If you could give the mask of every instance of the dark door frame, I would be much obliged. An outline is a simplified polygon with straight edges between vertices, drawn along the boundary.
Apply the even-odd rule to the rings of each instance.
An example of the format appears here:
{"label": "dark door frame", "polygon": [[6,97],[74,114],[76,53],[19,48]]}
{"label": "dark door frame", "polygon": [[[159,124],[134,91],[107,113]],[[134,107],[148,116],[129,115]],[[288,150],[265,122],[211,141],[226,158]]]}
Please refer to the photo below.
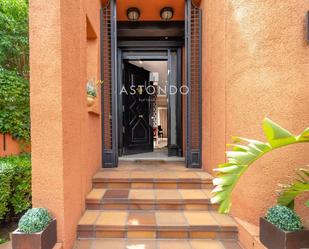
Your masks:
{"label": "dark door frame", "polygon": [[[119,106],[117,98],[118,74],[121,70],[117,64],[120,56],[119,52],[126,48],[133,49],[139,51],[161,51],[167,48],[183,47],[185,44],[185,82],[191,91],[185,99],[186,115],[185,114],[186,124],[186,165],[190,168],[201,168],[201,151],[202,153],[201,134],[202,124],[201,111],[202,107],[201,102],[201,67],[202,63],[201,56],[202,49],[201,45],[202,23],[202,13],[200,8],[194,5],[193,0],[185,0],[186,4],[185,11],[185,35],[179,29],[174,32],[175,37],[170,41],[162,27],[157,30],[156,25],[152,25],[156,35],[153,40],[148,40],[153,38],[152,35],[148,36],[143,41],[142,37],[136,37],[130,40],[130,35],[128,36],[126,32],[127,27],[123,26],[123,32],[118,34],[123,37],[117,37],[117,23],[116,0],[109,0],[107,6],[101,8],[101,30],[100,34],[101,52],[101,79],[104,79],[104,70],[111,70],[111,78],[108,83],[111,89],[109,93],[105,93],[111,95],[111,100],[105,99],[111,103],[111,110],[104,114],[104,95],[103,93],[101,98],[102,114],[102,167],[117,167],[118,163],[118,134],[117,127],[118,117],[117,112]],[[112,146],[106,147],[104,137],[104,122],[108,120],[111,120],[111,134]],[[193,125],[191,124],[192,110],[193,105],[198,111],[198,127],[194,127],[195,131],[194,138],[192,134]],[[110,49],[110,55],[106,55],[110,61],[111,69],[103,66],[105,59],[103,53],[104,48]],[[198,98],[198,104],[193,104],[191,94],[192,87],[198,90],[198,94],[192,97]],[[195,50],[198,49],[198,60],[196,60],[196,53],[191,54],[191,49]],[[104,27],[110,29],[108,34],[103,34]],[[196,74],[198,68],[198,80],[191,76]],[[104,93],[103,84],[100,91]],[[145,33],[140,30],[142,36]],[[142,21],[139,25],[144,25]],[[194,146],[192,141],[195,141]]]}
{"label": "dark door frame", "polygon": [[[163,60],[170,61],[170,51],[176,51],[180,59],[178,59],[177,70],[178,76],[177,74],[178,79],[181,79],[181,47],[182,43],[178,42],[153,42],[149,41],[145,42],[139,41],[134,43],[130,42],[122,42],[118,43],[118,48],[117,55],[118,53],[117,66],[118,70],[117,72],[118,78],[117,85],[117,89],[121,89],[123,82],[123,60]],[[123,116],[122,97],[121,99],[117,93],[117,98],[116,102],[118,106],[117,110],[118,138],[117,142],[118,154],[120,156],[122,155],[123,141],[123,135],[122,137],[123,129]],[[177,155],[182,155],[182,149],[183,129],[181,119],[182,121],[182,111],[177,116],[179,127],[177,131],[177,142],[180,147],[176,149],[181,153]],[[179,96],[177,100],[178,105],[182,108],[181,101],[181,96]]]}

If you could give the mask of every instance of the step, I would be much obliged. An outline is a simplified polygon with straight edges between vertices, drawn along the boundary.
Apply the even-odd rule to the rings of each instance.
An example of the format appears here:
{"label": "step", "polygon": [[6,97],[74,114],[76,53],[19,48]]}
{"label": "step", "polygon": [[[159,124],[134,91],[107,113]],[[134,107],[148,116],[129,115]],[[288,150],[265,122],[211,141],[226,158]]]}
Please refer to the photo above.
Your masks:
{"label": "step", "polygon": [[102,248],[111,249],[173,249],[171,248],[178,249],[241,249],[241,248],[236,241],[224,240],[220,241],[216,240],[200,240],[202,239],[173,240],[163,239],[165,240],[155,239],[142,240],[136,239],[81,239],[76,241],[74,249],[104,249]]}
{"label": "step", "polygon": [[86,208],[89,210],[210,210],[217,210],[218,206],[210,203],[211,190],[203,189],[128,189],[93,189],[88,195],[86,199]]}
{"label": "step", "polygon": [[[96,173],[93,178],[93,187],[98,188],[109,189],[113,188],[120,189],[209,189],[213,187],[212,182],[213,177],[209,174],[201,170],[187,170],[183,167],[179,167],[183,170],[164,170],[162,166],[158,168],[154,166],[150,166],[146,168],[148,170],[143,170],[145,166],[142,167],[136,166],[129,171],[127,166],[120,169],[115,169],[103,170]],[[171,169],[169,166],[165,168]]]}
{"label": "step", "polygon": [[219,214],[214,211],[126,211],[117,210],[110,211],[87,210],[79,221],[78,228],[78,238],[126,238],[130,239],[134,238],[145,239],[226,239],[237,239],[237,226],[234,220],[230,216]]}

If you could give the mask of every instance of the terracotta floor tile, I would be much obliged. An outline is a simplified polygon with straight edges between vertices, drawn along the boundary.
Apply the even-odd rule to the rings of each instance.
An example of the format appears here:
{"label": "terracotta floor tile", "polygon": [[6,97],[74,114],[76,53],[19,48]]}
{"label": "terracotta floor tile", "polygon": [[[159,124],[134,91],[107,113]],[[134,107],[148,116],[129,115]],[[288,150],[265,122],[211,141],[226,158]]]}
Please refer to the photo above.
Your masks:
{"label": "terracotta floor tile", "polygon": [[150,179],[152,180],[154,176],[154,173],[151,171],[132,171],[131,175],[131,179]]}
{"label": "terracotta floor tile", "polygon": [[97,226],[125,226],[128,214],[126,211],[102,211],[96,223]]}
{"label": "terracotta floor tile", "polygon": [[125,249],[125,242],[124,240],[116,239],[96,239],[95,241],[94,239],[93,247],[91,249]]}
{"label": "terracotta floor tile", "polygon": [[193,189],[180,189],[179,191],[183,199],[193,200],[197,200],[201,199],[202,200],[207,199],[207,197],[205,193],[201,190],[195,189],[191,190]]}
{"label": "terracotta floor tile", "polygon": [[152,189],[147,190],[143,189],[131,189],[129,195],[129,199],[132,200],[153,200],[155,199],[154,190]]}
{"label": "terracotta floor tile", "polygon": [[175,173],[176,172],[162,171],[156,171],[158,172],[154,172],[154,178],[159,179],[177,179],[177,177]]}
{"label": "terracotta floor tile", "polygon": [[100,178],[109,179],[107,178],[116,179],[129,179],[130,177],[131,171],[100,171],[93,177],[96,178]]}
{"label": "terracotta floor tile", "polygon": [[[223,243],[224,249],[242,249],[238,243],[234,241],[232,241],[225,240],[221,241],[222,245]],[[255,246],[254,247],[255,249]]]}
{"label": "terracotta floor tile", "polygon": [[100,213],[99,211],[86,211],[82,217],[79,222],[79,225],[94,225]]}
{"label": "terracotta floor tile", "polygon": [[154,226],[156,225],[156,221],[154,212],[144,211],[130,211],[128,217],[127,225],[130,226]]}
{"label": "terracotta floor tile", "polygon": [[123,199],[128,198],[129,192],[129,190],[123,189],[109,189],[108,191],[107,189],[103,197],[103,200],[108,199]]}
{"label": "terracotta floor tile", "polygon": [[192,240],[190,241],[191,247],[193,249],[221,249],[223,248],[221,243],[219,241],[211,240]]}
{"label": "terracotta floor tile", "polygon": [[211,212],[203,211],[185,211],[184,214],[186,218],[189,225],[192,226],[218,226],[218,223],[210,213]]}
{"label": "terracotta floor tile", "polygon": [[209,173],[202,171],[197,171],[196,173],[200,178],[204,180],[209,179],[213,179],[213,175],[212,177]]}
{"label": "terracotta floor tile", "polygon": [[74,249],[90,249],[92,248],[92,244],[93,240],[81,239],[82,240],[77,240],[75,244]]}
{"label": "terracotta floor tile", "polygon": [[87,196],[87,200],[99,200],[97,201],[101,200],[106,190],[104,189],[92,189],[92,190]]}
{"label": "terracotta floor tile", "polygon": [[157,200],[181,200],[182,198],[178,190],[166,189],[156,189],[155,192],[155,196]]}
{"label": "terracotta floor tile", "polygon": [[[167,241],[164,240],[160,241],[157,243],[159,244],[158,249],[191,249],[189,242],[185,240],[165,240]],[[204,248],[202,249],[207,249],[205,248]]]}
{"label": "terracotta floor tile", "polygon": [[195,173],[197,172],[185,171],[178,171],[180,172],[176,172],[176,177],[179,179],[200,179],[200,176]]}
{"label": "terracotta floor tile", "polygon": [[235,227],[236,229],[237,225],[234,219],[228,215],[222,214],[219,213],[214,211],[215,212],[211,212],[211,213],[215,219],[219,224],[220,226],[227,227]]}
{"label": "terracotta floor tile", "polygon": [[126,244],[125,249],[155,249],[157,248],[156,241],[152,240],[128,240]]}
{"label": "terracotta floor tile", "polygon": [[187,224],[187,222],[183,214],[183,212],[170,211],[158,211],[160,212],[156,212],[156,221],[158,226],[186,226]]}

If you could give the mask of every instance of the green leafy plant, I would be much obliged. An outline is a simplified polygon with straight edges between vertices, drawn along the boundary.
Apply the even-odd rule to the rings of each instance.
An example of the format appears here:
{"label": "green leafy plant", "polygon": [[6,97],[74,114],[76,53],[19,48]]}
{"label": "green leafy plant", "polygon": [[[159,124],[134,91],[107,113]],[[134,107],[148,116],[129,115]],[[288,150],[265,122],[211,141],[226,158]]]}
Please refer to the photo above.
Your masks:
{"label": "green leafy plant", "polygon": [[9,210],[9,203],[11,195],[11,187],[12,171],[11,166],[6,163],[0,163],[0,210],[0,220],[1,220],[5,217]]}
{"label": "green leafy plant", "polygon": [[22,217],[19,222],[18,226],[18,230],[21,232],[29,234],[33,233],[37,233],[42,231],[48,226],[52,219],[51,215],[49,213],[46,209],[42,208],[32,208],[27,211]]}
{"label": "green leafy plant", "polygon": [[292,210],[284,206],[277,205],[269,209],[265,217],[267,220],[278,228],[284,231],[297,231],[302,230],[303,226],[300,217]]}
{"label": "green leafy plant", "polygon": [[94,81],[95,80],[89,80],[87,83],[87,95],[89,96],[96,97],[97,95],[97,87]]}
{"label": "green leafy plant", "polygon": [[29,31],[28,24],[28,0],[1,0],[0,3],[0,85],[0,133],[7,134],[11,134],[14,138],[19,140],[22,146],[27,145],[30,141],[30,117],[29,84],[29,43],[28,35]]}
{"label": "green leafy plant", "polygon": [[15,71],[20,76],[27,78],[29,69],[29,42],[28,35],[29,31],[28,24],[28,0],[0,0],[0,38],[1,36],[0,45],[0,66],[8,70]]}
{"label": "green leafy plant", "polygon": [[1,158],[0,159],[0,221],[5,218],[10,219],[11,216],[15,216],[23,212],[31,207],[31,161],[30,154],[23,154],[19,156],[12,156]]}
{"label": "green leafy plant", "polygon": [[5,243],[9,240],[6,239],[0,238],[0,245]]}
{"label": "green leafy plant", "polygon": [[3,69],[0,68],[0,129],[0,133],[7,134],[11,134],[14,138],[18,140],[25,141],[26,143],[30,142],[30,109],[29,86],[29,81],[19,76],[14,72]]}
{"label": "green leafy plant", "polygon": [[[289,208],[294,209],[294,205],[295,199],[298,196],[307,192],[309,192],[309,166],[306,167],[308,168],[303,168],[298,170],[297,174],[297,178],[296,178],[294,183],[290,184],[282,185],[280,185],[282,189],[281,188],[279,196],[278,200],[278,204],[289,207]],[[307,200],[306,204],[308,208],[309,206],[309,200]]]}
{"label": "green leafy plant", "polygon": [[214,185],[216,186],[213,191],[214,195],[212,199],[211,198],[212,203],[220,203],[219,212],[222,213],[227,213],[230,211],[231,203],[231,196],[232,192],[240,178],[253,163],[261,157],[275,149],[289,145],[298,143],[309,142],[309,127],[304,130],[300,135],[296,136],[293,135],[288,131],[266,117],[263,122],[263,129],[267,139],[267,142],[263,142],[255,140],[239,137],[233,137],[234,143],[229,145],[232,149],[226,152],[228,161],[226,163],[219,165],[215,171],[218,172],[217,178],[213,180]]}

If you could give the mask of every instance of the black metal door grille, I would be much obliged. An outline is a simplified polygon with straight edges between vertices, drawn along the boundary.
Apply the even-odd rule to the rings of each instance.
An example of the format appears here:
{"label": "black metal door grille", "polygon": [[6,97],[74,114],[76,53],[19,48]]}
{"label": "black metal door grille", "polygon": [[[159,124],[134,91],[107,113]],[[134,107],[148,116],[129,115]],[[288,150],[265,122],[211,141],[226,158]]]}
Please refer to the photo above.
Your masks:
{"label": "black metal door grille", "polygon": [[202,16],[201,9],[193,4],[191,0],[187,0],[186,7],[186,65],[187,85],[190,89],[190,94],[186,97],[187,107],[187,152],[186,156],[187,166],[196,168],[201,167],[201,103],[201,66],[202,62],[201,53],[201,40]]}
{"label": "black metal door grille", "polygon": [[116,108],[114,98],[116,93],[115,89],[116,85],[115,65],[116,61],[115,59],[116,55],[116,39],[115,35],[116,25],[116,15],[115,0],[110,0],[101,10],[101,67],[102,77],[103,83],[101,88],[102,92],[102,133],[103,165],[105,167],[117,167],[117,160],[115,147],[116,135],[116,119],[115,110]]}

